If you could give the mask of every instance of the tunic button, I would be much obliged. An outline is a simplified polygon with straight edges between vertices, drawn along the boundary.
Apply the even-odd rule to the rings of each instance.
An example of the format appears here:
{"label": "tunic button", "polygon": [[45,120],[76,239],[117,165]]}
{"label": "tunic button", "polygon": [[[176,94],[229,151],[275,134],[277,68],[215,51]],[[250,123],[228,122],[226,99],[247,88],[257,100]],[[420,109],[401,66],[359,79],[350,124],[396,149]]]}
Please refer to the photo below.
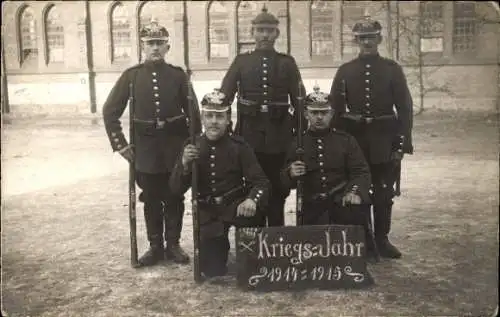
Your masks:
{"label": "tunic button", "polygon": [[210,158],[213,159],[216,157],[214,155],[210,155]]}
{"label": "tunic button", "polygon": [[212,145],[211,150],[215,150],[216,148],[213,146]]}
{"label": "tunic button", "polygon": [[367,67],[365,68],[370,68],[372,66],[369,64],[364,65]]}
{"label": "tunic button", "polygon": [[215,165],[216,164],[212,163],[211,162],[210,167],[214,168],[212,167],[215,167]]}
{"label": "tunic button", "polygon": [[324,148],[320,145],[318,145],[318,149],[320,149],[320,150]]}
{"label": "tunic button", "polygon": [[264,67],[267,67],[267,64],[265,63],[261,65]]}
{"label": "tunic button", "polygon": [[323,158],[323,154],[320,153],[318,156],[321,158],[322,156]]}
{"label": "tunic button", "polygon": [[265,68],[263,71],[264,74],[267,74],[267,70]]}
{"label": "tunic button", "polygon": [[215,180],[211,180],[211,183],[214,184],[215,182]]}
{"label": "tunic button", "polygon": [[258,190],[258,193],[263,194],[263,191],[262,190]]}
{"label": "tunic button", "polygon": [[112,132],[112,137],[115,137],[117,134],[118,133]]}
{"label": "tunic button", "polygon": [[370,91],[370,88],[368,87],[365,88],[366,91]]}
{"label": "tunic button", "polygon": [[216,188],[212,188],[212,192],[216,192]]}
{"label": "tunic button", "polygon": [[213,172],[211,174],[212,176],[216,176],[214,175],[217,173]]}
{"label": "tunic button", "polygon": [[319,165],[322,166],[323,166],[324,163],[323,162],[319,162]]}
{"label": "tunic button", "polygon": [[153,95],[157,98],[160,96],[158,95],[160,94],[156,93]]}
{"label": "tunic button", "polygon": [[370,72],[366,72],[365,75],[369,76],[370,74]]}
{"label": "tunic button", "polygon": [[322,143],[322,140],[321,139],[317,139],[318,144],[319,143]]}
{"label": "tunic button", "polygon": [[366,106],[369,107],[370,105],[370,103],[366,103]]}
{"label": "tunic button", "polygon": [[320,169],[320,172],[323,173],[324,173],[324,169]]}
{"label": "tunic button", "polygon": [[154,90],[158,90],[159,89],[158,86],[153,86],[153,88]]}
{"label": "tunic button", "polygon": [[156,105],[160,105],[160,102],[158,101],[155,102]]}
{"label": "tunic button", "polygon": [[160,111],[160,109],[156,109],[156,112],[159,113]]}
{"label": "tunic button", "polygon": [[265,84],[264,83],[263,88],[267,88],[268,86]]}
{"label": "tunic button", "polygon": [[367,79],[366,78],[365,83],[369,83],[370,81],[371,80]]}
{"label": "tunic button", "polygon": [[263,60],[267,60],[267,57],[263,57]]}
{"label": "tunic button", "polygon": [[326,180],[326,177],[322,176],[324,177],[321,177],[321,180]]}
{"label": "tunic button", "polygon": [[261,78],[265,81],[267,81],[267,77],[265,77]]}
{"label": "tunic button", "polygon": [[152,80],[153,83],[156,83],[157,81],[154,77]]}
{"label": "tunic button", "polygon": [[366,95],[366,98],[369,99],[370,97],[370,95]]}
{"label": "tunic button", "polygon": [[152,75],[155,76],[158,74],[156,72],[152,72]]}

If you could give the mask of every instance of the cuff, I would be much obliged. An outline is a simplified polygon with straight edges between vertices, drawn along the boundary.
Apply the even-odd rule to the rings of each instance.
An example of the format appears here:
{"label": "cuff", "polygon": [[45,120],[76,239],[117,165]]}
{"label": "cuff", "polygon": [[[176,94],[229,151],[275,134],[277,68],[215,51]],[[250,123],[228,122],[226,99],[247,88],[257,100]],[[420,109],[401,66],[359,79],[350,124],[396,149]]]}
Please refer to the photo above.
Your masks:
{"label": "cuff", "polygon": [[123,133],[112,132],[110,135],[111,146],[112,146],[113,151],[118,151],[122,152],[123,151],[129,146],[123,134]]}

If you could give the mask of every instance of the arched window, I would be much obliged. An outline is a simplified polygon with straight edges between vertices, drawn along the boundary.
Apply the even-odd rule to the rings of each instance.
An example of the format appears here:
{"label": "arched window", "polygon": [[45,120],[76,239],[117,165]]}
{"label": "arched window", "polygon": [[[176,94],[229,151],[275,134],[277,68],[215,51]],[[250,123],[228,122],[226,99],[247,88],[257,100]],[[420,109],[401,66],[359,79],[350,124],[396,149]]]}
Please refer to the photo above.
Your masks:
{"label": "arched window", "polygon": [[25,7],[20,13],[19,23],[20,45],[20,60],[21,64],[28,60],[37,60],[38,55],[37,38],[37,27],[35,18],[33,10],[29,7]]}
{"label": "arched window", "polygon": [[[146,26],[150,24],[153,18],[156,14],[155,15],[154,9],[155,9],[151,2],[152,1],[143,1],[145,2],[141,2],[138,13],[139,17],[138,22],[139,22],[138,29],[139,33]],[[139,62],[143,61],[144,59],[143,51],[140,39],[140,36],[138,36],[139,41],[138,42]]]}
{"label": "arched window", "polygon": [[59,63],[64,61],[64,29],[60,14],[56,7],[57,6],[52,5],[45,13],[45,17],[44,21],[45,25],[46,53],[46,63]]}
{"label": "arched window", "polygon": [[208,47],[209,53],[208,55],[210,60],[219,59],[229,59],[229,34],[228,30],[229,26],[229,13],[228,6],[231,5],[227,2],[219,1],[210,1],[208,8],[208,26],[209,30],[208,35]]}
{"label": "arched window", "polygon": [[355,23],[359,21],[363,18],[365,9],[362,1],[361,4],[357,1],[342,1],[342,57],[350,58],[355,56],[358,51],[358,46],[353,42],[353,38],[352,29]]}
{"label": "arched window", "polygon": [[311,29],[311,57],[333,57],[334,49],[333,29],[334,9],[334,3],[331,1],[318,0],[316,1],[311,1],[310,11],[311,23],[310,25]]}
{"label": "arched window", "polygon": [[119,2],[113,6],[110,17],[111,33],[111,39],[112,57],[111,55],[112,62],[119,61],[125,61],[131,58],[131,41],[130,20],[127,12],[122,4]]}
{"label": "arched window", "polygon": [[237,37],[237,44],[238,53],[246,52],[252,50],[255,46],[255,42],[252,36],[251,31],[252,26],[251,22],[255,16],[259,13],[259,9],[258,5],[256,1],[239,1],[237,8],[237,28],[238,32]]}

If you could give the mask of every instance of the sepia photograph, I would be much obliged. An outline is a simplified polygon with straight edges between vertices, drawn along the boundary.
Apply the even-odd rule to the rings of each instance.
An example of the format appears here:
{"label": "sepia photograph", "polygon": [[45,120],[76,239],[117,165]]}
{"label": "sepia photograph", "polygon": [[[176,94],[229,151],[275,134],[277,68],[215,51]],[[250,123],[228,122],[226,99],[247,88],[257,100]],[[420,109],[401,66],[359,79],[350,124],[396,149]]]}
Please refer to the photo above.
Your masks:
{"label": "sepia photograph", "polygon": [[290,317],[373,316],[450,316],[491,317],[498,316],[500,161],[500,9],[497,1],[330,1],[326,0],[246,1],[2,1],[1,60],[1,216],[0,221],[1,317],[176,317],[285,316]]}

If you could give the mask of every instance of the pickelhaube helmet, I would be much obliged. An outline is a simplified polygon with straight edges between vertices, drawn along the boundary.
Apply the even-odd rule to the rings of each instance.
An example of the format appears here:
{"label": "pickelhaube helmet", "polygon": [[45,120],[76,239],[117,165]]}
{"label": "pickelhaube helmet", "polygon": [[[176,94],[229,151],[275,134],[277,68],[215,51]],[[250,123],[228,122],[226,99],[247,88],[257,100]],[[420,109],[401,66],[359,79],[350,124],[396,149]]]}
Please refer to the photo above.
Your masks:
{"label": "pickelhaube helmet", "polygon": [[320,87],[316,84],[313,89],[315,91],[312,93],[308,94],[304,100],[305,105],[308,110],[327,110],[331,109],[331,106],[328,97],[329,99],[329,94],[324,93],[320,91]]}
{"label": "pickelhaube helmet", "polygon": [[140,32],[140,36],[141,40],[146,42],[156,40],[168,42],[169,38],[169,33],[166,29],[165,27],[159,25],[158,21],[154,18],[153,17],[150,23],[150,24],[145,26]]}
{"label": "pickelhaube helmet", "polygon": [[269,13],[267,8],[264,4],[260,13],[252,20],[252,24],[253,26],[260,25],[272,25],[277,26],[279,23],[279,21],[273,14]]}
{"label": "pickelhaube helmet", "polygon": [[219,91],[219,89],[214,89],[214,91],[203,96],[202,101],[201,100],[202,111],[215,112],[225,112],[229,110],[229,106],[223,106],[223,102],[225,98],[225,94]]}
{"label": "pickelhaube helmet", "polygon": [[364,19],[354,24],[352,31],[354,36],[371,35],[377,35],[381,33],[382,26],[381,25],[378,21],[371,19],[371,18],[367,11],[366,10],[363,18]]}

